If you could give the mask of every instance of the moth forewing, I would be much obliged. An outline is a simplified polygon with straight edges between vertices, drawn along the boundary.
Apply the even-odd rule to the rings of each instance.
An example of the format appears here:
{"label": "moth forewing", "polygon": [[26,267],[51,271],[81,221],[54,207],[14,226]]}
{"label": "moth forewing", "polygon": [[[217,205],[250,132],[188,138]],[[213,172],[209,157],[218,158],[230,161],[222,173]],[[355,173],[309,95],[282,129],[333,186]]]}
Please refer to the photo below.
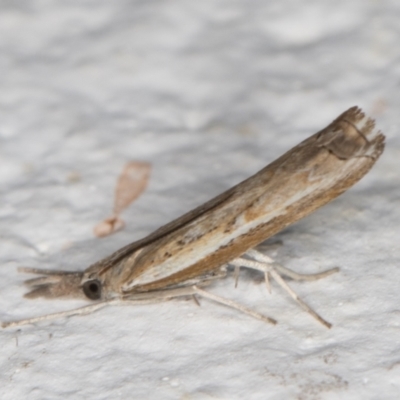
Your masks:
{"label": "moth forewing", "polygon": [[[372,120],[366,118],[358,108],[354,107],[344,113],[326,128],[302,142],[256,174],[237,185],[224,194],[225,200],[210,208],[204,208],[189,222],[184,224],[165,236],[144,247],[134,263],[125,263],[125,286],[137,291],[152,290],[170,286],[216,268],[230,261],[341,194],[368,172],[384,149],[384,136],[375,130]],[[109,276],[114,280],[113,270],[109,269]]]}
{"label": "moth forewing", "polygon": [[[384,135],[375,129],[374,121],[366,117],[358,107],[352,107],[341,115],[327,127],[302,142],[254,175],[213,199],[157,230],[143,239],[128,245],[72,277],[59,275],[56,279],[30,281],[33,289],[27,297],[60,297],[67,294],[77,298],[77,291],[92,300],[128,299],[145,292],[154,293],[176,287],[182,288],[209,282],[211,274],[230,262],[236,265],[242,260],[248,266],[252,264],[239,257],[265,240],[338,196],[364,176],[374,164],[384,149]],[[270,273],[276,277],[279,269],[271,270],[272,264],[256,261],[256,268],[264,272],[267,280]],[[204,291],[200,291],[193,286],[193,292],[203,295]],[[318,316],[327,327],[331,325]],[[30,272],[39,273],[38,269]],[[301,302],[303,308],[308,306]]]}

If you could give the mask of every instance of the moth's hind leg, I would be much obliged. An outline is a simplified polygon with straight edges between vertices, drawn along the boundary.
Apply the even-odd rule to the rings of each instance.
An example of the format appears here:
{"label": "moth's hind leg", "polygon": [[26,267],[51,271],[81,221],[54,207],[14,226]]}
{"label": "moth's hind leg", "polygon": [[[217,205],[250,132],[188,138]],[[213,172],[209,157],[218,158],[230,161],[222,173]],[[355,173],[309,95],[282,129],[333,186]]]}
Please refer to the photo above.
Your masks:
{"label": "moth's hind leg", "polygon": [[[255,260],[265,264],[273,266],[276,271],[282,276],[284,276],[296,281],[312,281],[322,279],[340,271],[340,267],[336,267],[317,273],[307,274],[303,274],[296,272],[277,263],[270,257],[262,253],[257,250],[252,249],[244,254]],[[240,266],[235,266],[234,272],[235,284],[236,288],[239,276]],[[268,290],[270,291],[269,278],[268,272],[266,272],[266,282]]]}
{"label": "moth's hind leg", "polygon": [[[340,269],[337,267],[318,273],[310,274],[304,274],[298,273],[281,265],[277,263],[270,257],[264,254],[258,250],[252,249],[244,254],[260,262],[265,263],[269,265],[273,265],[275,270],[281,275],[296,281],[312,281],[324,278],[330,275],[339,271]],[[240,272],[240,266],[234,266],[234,273],[235,289],[238,285],[239,276]],[[267,250],[271,248],[275,248],[282,245],[282,242],[275,242],[271,244],[262,245],[262,250]],[[265,278],[265,282],[268,290],[271,294],[270,276],[268,272],[264,273]],[[260,245],[256,248],[259,249]]]}
{"label": "moth's hind leg", "polygon": [[254,249],[252,249],[245,253],[247,255],[255,260],[269,265],[273,265],[274,269],[281,275],[285,276],[293,280],[298,281],[312,281],[324,278],[338,272],[340,269],[337,267],[323,271],[319,273],[308,274],[304,274],[298,273],[281,265],[276,263],[273,259]]}
{"label": "moth's hind leg", "polygon": [[275,269],[279,272],[279,274],[287,277],[293,280],[300,281],[312,281],[324,278],[338,272],[341,269],[337,267],[323,271],[324,272],[309,274],[304,274],[298,273],[281,265],[277,264],[274,264]]}
{"label": "moth's hind leg", "polygon": [[243,257],[232,260],[229,264],[233,265],[236,271],[239,267],[244,267],[257,270],[263,272],[268,289],[270,290],[269,278],[272,277],[296,302],[307,312],[329,329],[332,325],[325,320],[301,299],[289,285],[284,280],[281,275],[283,275],[295,280],[316,280],[330,275],[338,271],[339,269],[335,268],[316,274],[306,275],[297,273],[277,264],[269,257],[255,250],[251,249],[245,255],[253,259],[243,258]]}

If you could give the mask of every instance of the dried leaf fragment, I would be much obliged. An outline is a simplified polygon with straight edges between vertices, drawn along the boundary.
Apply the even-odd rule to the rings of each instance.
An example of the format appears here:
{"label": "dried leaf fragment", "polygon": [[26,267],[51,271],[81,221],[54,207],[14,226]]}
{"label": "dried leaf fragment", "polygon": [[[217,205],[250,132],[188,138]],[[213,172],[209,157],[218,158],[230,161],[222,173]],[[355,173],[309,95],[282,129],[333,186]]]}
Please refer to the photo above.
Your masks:
{"label": "dried leaf fragment", "polygon": [[146,189],[150,175],[151,167],[150,163],[144,162],[132,161],[125,165],[118,179],[115,191],[113,215],[105,219],[94,227],[94,234],[98,237],[104,237],[121,230],[125,225],[124,221],[119,216],[120,213],[130,205],[133,201],[139,197],[142,192]]}
{"label": "dried leaf fragment", "polygon": [[95,226],[93,231],[96,237],[104,237],[116,232],[122,229],[125,225],[124,221],[117,216],[112,216],[108,218],[106,218],[106,219]]}
{"label": "dried leaf fragment", "polygon": [[115,192],[114,210],[114,214],[118,215],[134,201],[147,187],[151,169],[151,165],[146,162],[131,161],[125,165],[118,180]]}

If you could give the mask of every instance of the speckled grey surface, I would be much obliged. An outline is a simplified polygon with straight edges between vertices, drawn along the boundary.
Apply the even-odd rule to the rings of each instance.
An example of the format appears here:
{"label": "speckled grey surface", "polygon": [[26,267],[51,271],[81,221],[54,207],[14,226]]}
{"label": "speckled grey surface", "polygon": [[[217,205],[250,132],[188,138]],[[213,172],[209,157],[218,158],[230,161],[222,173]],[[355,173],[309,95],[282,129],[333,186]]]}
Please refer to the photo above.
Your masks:
{"label": "speckled grey surface", "polygon": [[[239,288],[234,290],[233,279],[218,282],[210,289],[279,319],[279,325],[271,327],[203,299],[201,308],[190,301],[176,301],[140,307],[109,308],[90,315],[0,331],[0,394],[2,399],[301,399],[398,399],[400,394],[400,232],[400,140],[399,136],[400,74],[400,4],[396,1],[221,1],[54,1],[9,1],[0,3],[0,320],[44,314],[81,305],[76,301],[24,300],[23,275],[17,274],[16,266],[69,269],[81,269],[242,180],[326,124],[350,106],[358,105],[375,118],[387,138],[387,149],[373,170],[357,185],[334,202],[276,236],[285,243],[272,254],[285,265],[300,272],[313,272],[340,265],[340,273],[318,282],[292,284],[299,294],[335,326],[328,331],[299,309],[276,285],[270,296],[256,273],[242,272]],[[148,190],[124,214],[126,230],[104,239],[93,238],[92,227],[109,214],[116,177],[127,160],[145,160],[154,165]]]}

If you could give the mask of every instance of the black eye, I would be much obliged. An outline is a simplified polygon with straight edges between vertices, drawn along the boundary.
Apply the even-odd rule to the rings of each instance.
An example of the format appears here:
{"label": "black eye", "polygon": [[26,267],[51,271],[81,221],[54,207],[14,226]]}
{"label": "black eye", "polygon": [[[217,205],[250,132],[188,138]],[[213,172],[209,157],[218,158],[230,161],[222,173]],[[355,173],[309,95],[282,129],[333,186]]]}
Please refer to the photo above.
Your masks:
{"label": "black eye", "polygon": [[83,285],[83,291],[84,293],[89,299],[96,300],[101,298],[101,285],[100,281],[96,280],[88,280],[90,281],[86,281]]}

